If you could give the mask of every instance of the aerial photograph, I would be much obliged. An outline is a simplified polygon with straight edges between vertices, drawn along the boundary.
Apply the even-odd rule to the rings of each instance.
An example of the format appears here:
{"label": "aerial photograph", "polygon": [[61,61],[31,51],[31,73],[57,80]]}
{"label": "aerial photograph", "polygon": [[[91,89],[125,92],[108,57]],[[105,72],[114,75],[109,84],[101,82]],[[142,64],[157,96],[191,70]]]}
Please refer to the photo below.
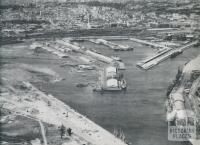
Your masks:
{"label": "aerial photograph", "polygon": [[1,30],[0,39],[0,145],[200,145],[200,0],[0,0],[0,26]]}

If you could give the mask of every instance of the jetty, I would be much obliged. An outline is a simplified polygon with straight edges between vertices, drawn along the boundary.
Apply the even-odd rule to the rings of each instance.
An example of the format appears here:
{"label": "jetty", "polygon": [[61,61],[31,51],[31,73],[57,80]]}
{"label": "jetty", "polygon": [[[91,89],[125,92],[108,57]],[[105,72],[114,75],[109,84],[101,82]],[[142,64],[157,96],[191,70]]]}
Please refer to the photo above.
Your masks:
{"label": "jetty", "polygon": [[130,38],[130,40],[135,42],[147,45],[155,47],[159,49],[162,48],[160,49],[164,49],[168,50],[169,48],[169,50],[173,48],[168,47],[165,45],[155,43],[144,40],[139,39],[135,38]]}
{"label": "jetty", "polygon": [[73,50],[73,51],[81,53],[94,59],[108,64],[114,64],[114,63],[118,65],[119,67],[119,69],[125,69],[125,65],[124,63],[120,61],[116,61],[116,60],[112,58],[98,53],[94,51],[90,50],[86,48],[83,48],[74,44],[73,45],[70,41],[66,40],[60,40],[56,41],[56,42],[65,46]]}
{"label": "jetty", "polygon": [[127,46],[129,45],[124,45],[118,44],[108,41],[104,39],[88,39],[88,41],[93,43],[98,44],[104,45],[113,50],[118,51],[126,51],[133,50],[133,47]]}
{"label": "jetty", "polygon": [[59,48],[53,47],[51,43],[47,42],[45,43],[34,43],[31,45],[31,49],[37,50],[35,49],[40,48],[41,48],[51,53],[56,55],[60,58],[63,58],[68,57],[68,56],[63,49]]}
{"label": "jetty", "polygon": [[193,41],[195,42],[190,42],[181,47],[177,48],[170,48],[166,49],[160,53],[157,54],[153,56],[138,63],[137,62],[137,66],[143,69],[147,70],[155,66],[165,60],[171,57],[173,57],[179,54],[180,54],[186,49],[198,43],[198,41]]}

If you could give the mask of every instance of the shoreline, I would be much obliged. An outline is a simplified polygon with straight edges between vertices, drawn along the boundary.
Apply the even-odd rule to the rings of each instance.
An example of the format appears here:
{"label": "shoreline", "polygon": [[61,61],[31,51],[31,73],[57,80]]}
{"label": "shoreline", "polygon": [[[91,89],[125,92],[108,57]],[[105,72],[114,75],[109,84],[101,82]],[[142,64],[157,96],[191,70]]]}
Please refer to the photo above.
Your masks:
{"label": "shoreline", "polygon": [[124,37],[128,37],[137,35],[144,30],[141,28],[118,28],[117,31],[113,28],[110,29],[84,29],[68,31],[53,31],[42,33],[35,33],[24,36],[8,37],[0,37],[2,41],[1,40],[1,45],[11,44],[14,43],[18,43],[33,39],[38,41],[39,40],[59,38],[68,38],[73,37],[71,38],[88,37],[92,37],[97,38],[95,37],[114,36],[119,36],[119,33],[117,33],[118,31],[120,32],[120,36]]}
{"label": "shoreline", "polygon": [[[7,100],[4,96],[3,101],[4,101],[11,104],[13,103],[13,105],[8,105],[8,109],[16,112],[16,114],[20,114],[26,116],[30,116],[40,120],[44,122],[58,126],[63,125],[67,128],[69,127],[72,128],[73,135],[72,136],[73,140],[76,141],[78,140],[82,144],[84,143],[93,145],[126,145],[126,143],[125,143],[106,130],[84,116],[77,112],[69,106],[63,102],[55,98],[54,96],[45,94],[45,93],[39,90],[29,82],[23,82],[23,85],[29,89],[31,91],[27,94],[30,95],[37,94],[39,98],[35,101],[30,103],[31,102],[21,102],[23,103]],[[31,111],[24,110],[23,108],[29,108],[28,110],[31,110],[36,109],[40,112],[37,114],[31,114]],[[29,96],[28,96],[30,100],[34,99]],[[32,92],[34,94],[28,94]],[[11,109],[11,108],[15,108],[16,109]],[[51,104],[49,107],[49,103]],[[78,143],[77,141],[77,145],[79,145]]]}
{"label": "shoreline", "polygon": [[[166,116],[167,121],[172,122],[183,118],[179,118],[178,116],[181,111],[189,111],[193,112],[193,118],[194,116],[196,122],[196,126],[194,127],[198,128],[199,124],[198,122],[200,114],[200,110],[198,105],[199,101],[198,97],[195,93],[197,90],[199,86],[200,80],[200,76],[198,75],[200,72],[200,65],[199,63],[200,59],[200,55],[197,56],[197,57],[191,60],[187,63],[184,65],[182,69],[179,68],[176,78],[168,89],[167,97],[166,106],[167,111]],[[196,137],[194,138],[186,139],[193,145],[199,145],[200,143],[200,135],[197,128]],[[184,100],[176,100],[178,96],[182,98]],[[196,72],[197,74],[193,73]],[[188,115],[184,116],[187,117],[187,116]]]}
{"label": "shoreline", "polygon": [[[165,84],[161,83],[161,86],[157,85],[157,81],[151,81],[155,76],[153,74],[155,70],[149,71],[150,75],[146,76],[146,72],[140,75],[140,70],[133,66],[128,65],[128,70],[127,77],[134,78],[139,77],[147,78],[147,85],[142,82],[137,82],[139,79],[130,79],[130,88],[135,88],[130,90],[127,94],[116,96],[108,94],[101,97],[95,94],[92,98],[90,93],[87,97],[88,88],[84,88],[77,92],[78,88],[75,87],[77,82],[84,82],[86,75],[89,80],[93,82],[95,78],[90,78],[88,74],[92,73],[88,71],[82,72],[76,72],[76,68],[72,68],[73,72],[71,72],[68,66],[65,68],[60,68],[60,64],[63,64],[64,59],[59,59],[51,54],[45,52],[35,56],[29,48],[29,42],[28,45],[12,46],[2,49],[6,57],[18,56],[27,57],[24,59],[17,59],[13,65],[13,60],[7,60],[7,58],[2,58],[2,60],[7,62],[4,69],[3,67],[5,77],[9,81],[17,79],[20,85],[22,80],[31,82],[44,93],[48,92],[72,107],[79,112],[88,116],[92,120],[105,128],[111,132],[117,127],[122,128],[125,133],[127,139],[133,143],[139,144],[143,141],[150,144],[157,144],[154,140],[149,143],[147,137],[149,136],[148,131],[152,131],[155,135],[150,136],[156,140],[158,136],[159,138],[158,142],[168,142],[165,134],[168,127],[164,128],[164,119],[163,112],[156,110],[160,109],[160,104],[162,101],[160,96],[165,95],[159,91],[161,90],[165,90],[168,83],[166,85],[166,80],[161,79]],[[137,51],[141,50],[141,52],[134,55],[120,54],[121,58],[127,58],[125,62],[129,63],[147,55],[153,50],[147,49],[142,46],[136,45]],[[63,82],[53,84],[49,86],[49,89],[45,89],[47,85],[42,86],[36,82],[53,82],[59,73],[60,78],[64,78]],[[182,65],[188,60],[184,59],[178,59],[179,63],[169,68],[173,70],[172,74],[166,76],[174,77],[178,65]],[[137,133],[138,126],[145,124],[155,128],[150,128],[140,128],[141,132]],[[22,74],[23,78],[15,78],[16,74],[16,69],[22,69],[22,73],[20,70],[17,74]],[[142,91],[139,87],[142,83],[146,91],[143,93],[137,93],[137,91]],[[130,116],[124,114],[124,109],[128,109],[130,112]],[[155,123],[145,119],[147,114],[147,118],[151,116]],[[40,76],[41,74],[29,71],[43,72],[46,76]],[[108,55],[112,55],[112,51],[102,51],[103,54],[109,52]],[[147,98],[142,95],[150,92],[149,91],[152,92]],[[157,98],[160,100],[155,104],[152,100]],[[161,127],[163,128],[158,131],[154,132],[154,129]],[[66,114],[60,113],[61,117],[65,118]],[[135,118],[144,119],[144,121],[135,120]],[[123,101],[127,104],[127,106],[121,105]],[[159,73],[166,68],[158,69]],[[148,111],[149,106],[152,110],[154,112]],[[98,116],[93,116],[94,112],[98,114]],[[71,78],[76,78],[78,79],[71,81]],[[24,66],[23,63],[32,66]],[[13,73],[13,79],[9,77]],[[163,78],[163,74],[157,77]],[[52,70],[45,70],[46,67]],[[148,106],[144,105],[147,103],[151,105]],[[75,91],[76,95],[71,95]],[[135,93],[134,98],[131,93]],[[122,126],[130,122],[127,126]],[[45,69],[40,70],[41,66]],[[119,121],[115,122],[116,117]],[[135,43],[130,42],[132,46]],[[131,73],[136,70],[137,73]],[[114,109],[117,112],[112,113]],[[54,120],[49,120],[45,118],[49,122]],[[76,77],[81,74],[80,78]],[[104,121],[105,116],[108,118]],[[136,56],[134,60],[132,56]],[[165,63],[169,64],[172,62],[167,62]],[[51,77],[47,75],[51,73]],[[47,106],[45,102],[43,106]],[[84,105],[77,106],[82,103]],[[49,138],[54,139],[54,136]],[[12,53],[16,51],[19,53]],[[51,62],[49,58],[53,59]],[[41,64],[37,65],[39,61]],[[144,135],[146,139],[142,138]],[[93,47],[92,45],[87,47]],[[40,60],[36,60],[37,57]],[[128,119],[124,119],[125,116]],[[53,105],[57,107],[58,105]],[[137,114],[139,109],[139,114]],[[87,46],[87,44],[83,45]]]}

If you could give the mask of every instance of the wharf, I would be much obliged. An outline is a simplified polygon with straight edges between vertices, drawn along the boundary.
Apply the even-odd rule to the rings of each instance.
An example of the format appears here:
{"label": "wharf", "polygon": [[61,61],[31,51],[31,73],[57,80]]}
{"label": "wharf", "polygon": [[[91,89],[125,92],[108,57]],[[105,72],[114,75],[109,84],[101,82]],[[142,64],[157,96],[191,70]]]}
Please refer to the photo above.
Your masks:
{"label": "wharf", "polygon": [[149,45],[155,47],[164,49],[169,50],[167,49],[171,49],[173,48],[168,47],[167,46],[155,43],[144,40],[139,39],[135,38],[130,38],[130,40],[135,42],[145,44],[145,45]]}
{"label": "wharf", "polygon": [[31,49],[36,49],[37,47],[41,47],[43,49],[56,55],[60,58],[68,57],[68,56],[63,50],[62,48],[62,51],[60,47],[60,49],[52,46],[52,44],[50,43],[42,44],[44,43],[36,43],[32,44],[32,46],[33,48]]}
{"label": "wharf", "polygon": [[141,67],[143,69],[147,70],[153,67],[163,61],[174,55],[182,53],[185,49],[190,47],[198,43],[198,41],[194,41],[194,42],[187,43],[186,45],[181,47],[172,49],[171,47],[171,49],[167,49],[160,53],[155,55],[156,56],[154,56],[142,61],[142,62],[137,63],[137,66]]}
{"label": "wharf", "polygon": [[88,41],[96,44],[101,44],[106,46],[112,49],[112,50],[119,51],[126,51],[133,50],[133,48],[127,45],[123,45],[114,43],[106,40],[104,39],[88,39]]}
{"label": "wharf", "polygon": [[61,44],[77,52],[81,53],[85,55],[93,58],[99,61],[109,64],[116,63],[118,66],[119,64],[119,69],[125,69],[125,66],[123,62],[117,61],[112,58],[103,55],[90,50],[85,48],[81,48],[80,46],[76,46],[76,45],[70,43],[69,41],[65,40],[60,40],[56,41],[60,44]]}

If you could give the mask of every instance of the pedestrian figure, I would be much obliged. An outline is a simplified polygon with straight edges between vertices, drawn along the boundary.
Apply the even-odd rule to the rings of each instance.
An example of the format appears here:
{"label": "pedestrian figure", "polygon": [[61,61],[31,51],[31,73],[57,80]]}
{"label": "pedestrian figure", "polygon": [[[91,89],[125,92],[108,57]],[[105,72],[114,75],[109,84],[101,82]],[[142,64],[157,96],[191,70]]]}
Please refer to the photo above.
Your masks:
{"label": "pedestrian figure", "polygon": [[66,129],[64,125],[61,125],[60,130],[61,139],[62,139],[66,131]]}
{"label": "pedestrian figure", "polygon": [[72,130],[73,129],[69,128],[67,130],[69,136],[73,135],[72,134]]}

